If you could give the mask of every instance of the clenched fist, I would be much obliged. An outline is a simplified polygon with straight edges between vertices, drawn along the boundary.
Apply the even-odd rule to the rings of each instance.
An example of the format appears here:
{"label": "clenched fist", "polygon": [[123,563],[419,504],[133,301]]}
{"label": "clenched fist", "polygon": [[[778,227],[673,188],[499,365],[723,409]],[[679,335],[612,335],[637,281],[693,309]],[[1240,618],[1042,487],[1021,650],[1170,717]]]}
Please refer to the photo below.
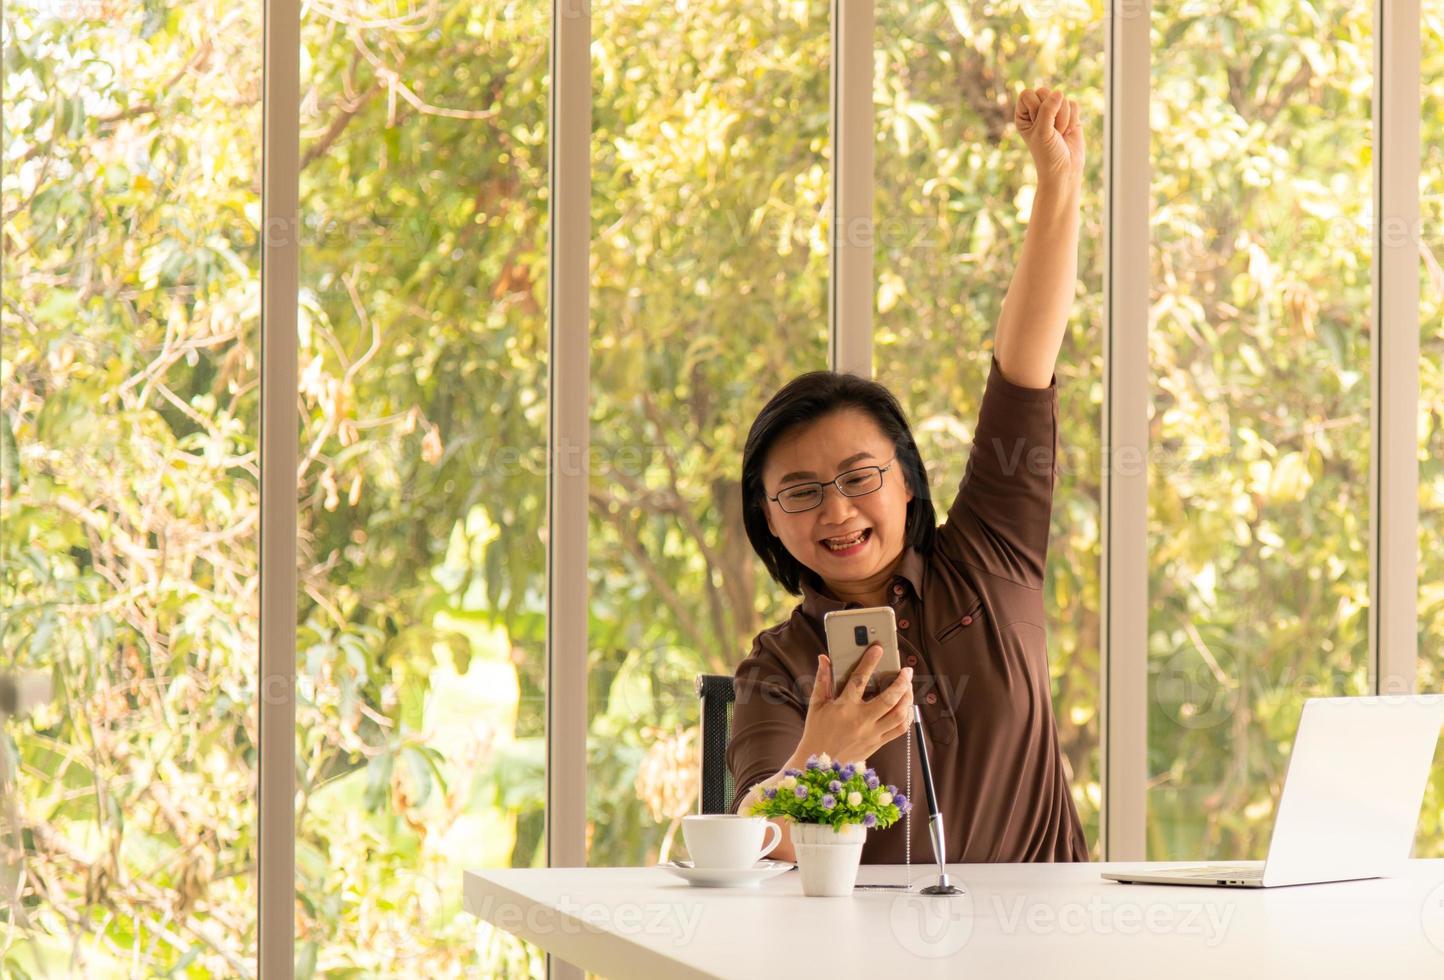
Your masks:
{"label": "clenched fist", "polygon": [[1034,89],[1023,89],[1018,96],[1014,117],[1015,125],[1031,152],[1040,185],[1049,183],[1073,186],[1081,181],[1084,164],[1084,148],[1079,110],[1076,102],[1066,98],[1061,90],[1041,87]]}

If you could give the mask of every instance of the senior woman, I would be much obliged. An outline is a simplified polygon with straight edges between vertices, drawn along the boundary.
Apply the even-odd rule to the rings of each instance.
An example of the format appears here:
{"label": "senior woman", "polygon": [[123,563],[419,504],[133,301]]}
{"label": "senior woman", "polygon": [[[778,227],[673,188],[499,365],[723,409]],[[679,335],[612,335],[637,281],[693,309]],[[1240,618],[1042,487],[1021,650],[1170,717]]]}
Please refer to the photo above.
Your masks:
{"label": "senior woman", "polygon": [[[897,400],[877,382],[846,374],[816,371],[791,380],[764,406],[748,434],[743,463],[744,522],[751,542],[777,583],[803,598],[787,620],[758,634],[735,674],[736,703],[727,763],[741,792],[733,807],[741,813],[788,768],[801,768],[813,753],[868,762],[883,783],[922,790],[919,763],[908,743],[914,701],[921,708],[950,862],[1087,861],[1087,846],[1064,770],[1050,693],[1043,590],[1055,465],[1058,393],[1054,370],[1074,295],[1084,150],[1077,104],[1045,86],[1019,93],[1013,119],[1033,158],[1039,181],[1017,269],[1003,303],[968,467],[942,525],[938,527],[922,460]],[[845,686],[834,685],[821,622],[828,610],[890,605],[896,613],[902,670],[889,685],[869,697],[867,684],[882,648],[870,646]],[[930,862],[926,804],[914,801],[915,818],[868,834],[863,862],[901,864],[910,851]],[[771,857],[793,860],[793,844],[783,821],[784,837]]]}

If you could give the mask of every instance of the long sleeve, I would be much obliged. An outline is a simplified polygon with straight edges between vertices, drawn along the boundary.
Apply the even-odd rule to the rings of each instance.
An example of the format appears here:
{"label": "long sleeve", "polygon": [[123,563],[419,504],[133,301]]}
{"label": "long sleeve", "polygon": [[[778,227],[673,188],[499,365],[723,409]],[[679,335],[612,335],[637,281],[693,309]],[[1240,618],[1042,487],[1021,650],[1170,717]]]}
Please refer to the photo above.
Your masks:
{"label": "long sleeve", "polygon": [[735,795],[732,805],[733,812],[751,787],[781,769],[796,748],[803,732],[806,708],[803,692],[768,641],[770,630],[754,639],[752,650],[736,669],[734,680],[735,697],[731,735],[726,752],[727,765],[734,777]]}
{"label": "long sleeve", "polygon": [[1042,588],[1056,472],[1058,395],[1056,374],[1045,389],[1026,388],[1009,382],[1002,376],[995,357],[991,364],[967,467],[944,524],[938,528],[938,548],[948,558],[1029,587]]}

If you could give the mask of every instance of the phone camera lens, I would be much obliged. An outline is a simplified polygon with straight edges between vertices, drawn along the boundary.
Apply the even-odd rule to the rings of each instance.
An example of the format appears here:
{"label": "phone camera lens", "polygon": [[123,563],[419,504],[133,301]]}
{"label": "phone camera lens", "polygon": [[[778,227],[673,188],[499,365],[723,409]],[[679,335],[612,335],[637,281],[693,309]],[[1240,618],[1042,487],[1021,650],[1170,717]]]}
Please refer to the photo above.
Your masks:
{"label": "phone camera lens", "polygon": [[859,625],[854,628],[854,633],[855,643],[860,646],[866,646],[868,642],[868,633],[866,627]]}

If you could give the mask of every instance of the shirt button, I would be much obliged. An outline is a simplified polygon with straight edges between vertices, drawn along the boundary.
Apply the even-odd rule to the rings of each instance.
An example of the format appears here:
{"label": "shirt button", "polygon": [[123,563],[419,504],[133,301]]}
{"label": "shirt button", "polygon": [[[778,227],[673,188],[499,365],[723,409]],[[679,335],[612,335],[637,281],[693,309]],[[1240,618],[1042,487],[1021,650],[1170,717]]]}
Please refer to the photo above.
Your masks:
{"label": "shirt button", "polygon": [[895,584],[892,589],[893,594],[899,596],[904,595],[904,587],[900,584]]}
{"label": "shirt button", "polygon": [[966,615],[961,619],[961,623],[963,626],[967,626],[971,624],[973,620],[970,615]]}
{"label": "shirt button", "polygon": [[898,628],[903,629],[907,629],[911,623],[908,619],[904,618],[899,620],[897,624]]}
{"label": "shirt button", "polygon": [[935,692],[929,692],[925,698],[926,703],[931,704],[935,704],[937,700],[937,696]]}
{"label": "shirt button", "polygon": [[915,666],[917,662],[917,657],[914,655],[908,655],[906,659],[906,666]]}

